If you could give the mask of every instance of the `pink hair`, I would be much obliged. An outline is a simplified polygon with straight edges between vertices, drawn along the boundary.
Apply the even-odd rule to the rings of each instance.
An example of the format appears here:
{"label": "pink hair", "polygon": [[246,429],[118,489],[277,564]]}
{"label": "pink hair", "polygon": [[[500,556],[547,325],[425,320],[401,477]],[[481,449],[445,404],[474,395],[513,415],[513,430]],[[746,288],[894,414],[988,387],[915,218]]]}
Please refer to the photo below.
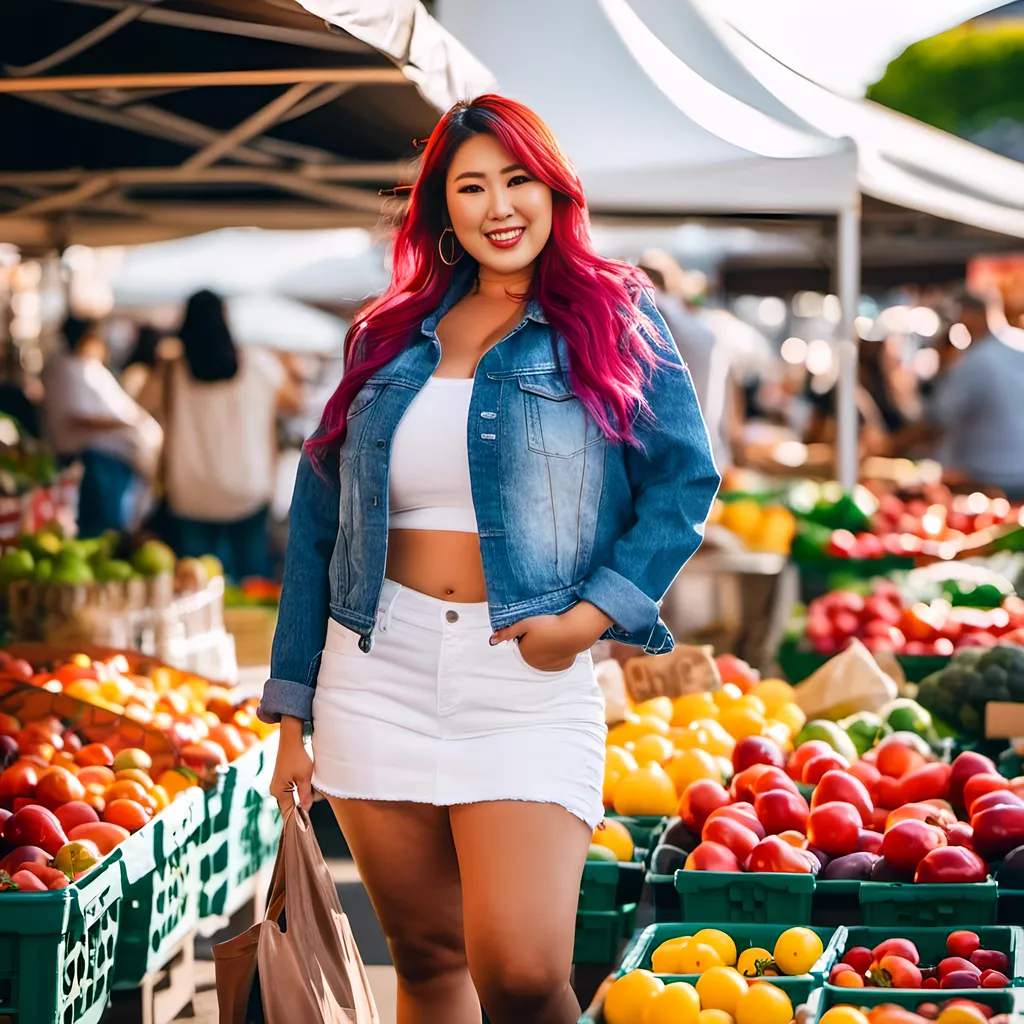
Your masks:
{"label": "pink hair", "polygon": [[567,344],[571,384],[574,390],[609,439],[632,443],[635,415],[646,408],[642,388],[657,357],[641,328],[653,339],[659,335],[637,304],[649,281],[639,270],[625,263],[600,256],[592,247],[587,206],[580,180],[546,124],[535,113],[518,102],[495,95],[484,95],[468,103],[457,104],[439,121],[425,147],[422,166],[393,245],[393,276],[387,291],[360,311],[347,336],[345,346],[345,375],[324,410],[319,430],[305,445],[315,464],[344,440],[347,411],[355,395],[370,378],[408,346],[424,320],[439,306],[455,271],[440,259],[437,242],[447,224],[446,175],[454,154],[463,142],[480,133],[491,133],[529,174],[553,189],[552,235],[539,256],[530,297],[538,300],[546,318]]}

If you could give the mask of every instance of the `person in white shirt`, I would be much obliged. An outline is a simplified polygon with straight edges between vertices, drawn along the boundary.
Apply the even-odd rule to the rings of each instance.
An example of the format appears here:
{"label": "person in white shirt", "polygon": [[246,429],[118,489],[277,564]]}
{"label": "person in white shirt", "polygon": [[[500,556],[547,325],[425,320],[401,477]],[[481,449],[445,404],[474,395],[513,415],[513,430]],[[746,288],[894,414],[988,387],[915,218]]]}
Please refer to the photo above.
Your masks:
{"label": "person in white shirt", "polygon": [[79,505],[79,536],[96,537],[106,529],[131,530],[138,526],[148,507],[164,435],[158,423],[127,395],[105,364],[106,348],[95,322],[68,316],[63,329],[68,352],[47,364],[44,376],[46,418],[49,437],[58,455],[66,462],[81,460],[84,468]]}
{"label": "person in white shirt", "polygon": [[215,553],[232,579],[268,574],[268,509],[273,495],[278,414],[299,411],[296,390],[282,362],[270,352],[252,348],[238,349],[232,338],[221,298],[206,289],[190,297],[179,333],[181,357],[165,362],[151,383],[162,390],[163,420],[167,437],[164,485],[174,547],[181,556]]}

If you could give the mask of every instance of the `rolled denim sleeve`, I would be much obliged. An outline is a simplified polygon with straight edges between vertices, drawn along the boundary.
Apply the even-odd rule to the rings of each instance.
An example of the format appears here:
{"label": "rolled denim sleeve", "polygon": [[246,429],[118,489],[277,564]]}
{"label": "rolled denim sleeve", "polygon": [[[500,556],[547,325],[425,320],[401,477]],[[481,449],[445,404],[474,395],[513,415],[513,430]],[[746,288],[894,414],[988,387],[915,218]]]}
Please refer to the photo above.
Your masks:
{"label": "rolled denim sleeve", "polygon": [[625,454],[626,471],[633,497],[635,519],[630,527],[614,544],[610,560],[594,569],[578,588],[578,596],[604,611],[623,633],[645,638],[648,648],[659,624],[659,604],[672,582],[702,541],[704,524],[720,484],[706,428],[692,382],[667,326],[651,300],[645,296],[639,306],[658,330],[660,338],[650,339],[660,361],[645,392],[650,412],[641,416],[635,431],[639,447],[630,445]]}
{"label": "rolled denim sleeve", "polygon": [[336,456],[323,468],[324,476],[318,474],[304,451],[299,464],[291,505],[289,533],[277,623],[271,652],[271,677],[266,681],[257,715],[264,722],[278,722],[283,715],[311,721],[314,691],[327,629],[330,601],[329,569],[338,533],[340,487],[338,481]]}

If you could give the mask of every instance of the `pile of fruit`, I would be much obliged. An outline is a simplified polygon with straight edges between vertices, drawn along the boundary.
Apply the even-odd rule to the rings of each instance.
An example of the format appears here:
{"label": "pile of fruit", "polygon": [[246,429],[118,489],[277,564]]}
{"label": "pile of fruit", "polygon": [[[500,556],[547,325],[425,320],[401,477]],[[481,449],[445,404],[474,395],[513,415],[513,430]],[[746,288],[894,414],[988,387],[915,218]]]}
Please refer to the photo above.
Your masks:
{"label": "pile of fruit", "polygon": [[773,553],[786,555],[790,553],[791,545],[797,527],[795,518],[789,510],[780,504],[763,504],[751,498],[740,498],[736,500],[716,500],[708,521],[710,525],[720,525],[740,539],[748,550]]}
{"label": "pile of fruit", "polygon": [[[1024,645],[1004,643],[989,649],[962,650],[940,671],[922,680],[918,690],[918,701],[938,717],[968,736],[979,736],[984,730],[986,707],[989,701],[1004,702],[1024,702]],[[1024,602],[1014,598],[1023,606]]]}
{"label": "pile of fruit", "polygon": [[[664,940],[652,953],[650,971],[642,968],[623,973],[610,987],[604,1005],[605,1024],[691,1024],[789,1024],[795,1011],[786,991],[763,979],[773,977],[797,977],[809,975],[823,954],[823,942],[813,930],[799,927],[783,931],[771,950],[754,947],[739,949],[731,936],[720,928],[700,928],[691,935]],[[661,976],[697,976],[695,982],[679,981],[665,982]]]}
{"label": "pile of fruit", "polygon": [[5,590],[12,583],[22,581],[76,585],[151,578],[168,574],[174,575],[177,590],[200,590],[214,577],[224,575],[219,561],[212,555],[179,559],[167,545],[152,538],[134,547],[131,538],[111,530],[97,538],[83,539],[67,538],[61,524],[54,522],[33,534],[23,535],[17,548],[0,557],[0,590]]}
{"label": "pile of fruit", "polygon": [[[140,659],[133,672],[125,654],[116,654],[104,660],[79,653],[65,660],[37,670],[22,659],[13,659],[0,649],[0,675],[10,676],[54,694],[62,693],[162,733],[171,741],[182,764],[202,775],[232,761],[268,735],[276,727],[260,722],[255,713],[258,698],[252,697],[236,706],[229,690],[196,675]],[[117,747],[116,736],[111,745]]]}
{"label": "pile of fruit", "polygon": [[166,768],[153,779],[153,760],[145,750],[128,747],[115,753],[106,743],[88,742],[54,716],[24,724],[8,714],[0,715],[0,890],[43,891],[63,888],[88,873],[100,860],[188,789],[198,785],[198,774],[185,767]]}
{"label": "pile of fruit", "polygon": [[891,938],[871,949],[856,946],[848,950],[829,973],[829,983],[838,987],[853,988],[876,987],[903,989],[936,989],[1005,988],[1011,984],[1012,969],[1009,957],[1003,951],[983,949],[978,934],[967,930],[959,930],[950,934],[946,941],[946,957],[932,966],[922,965],[919,951],[913,942],[904,938]]}
{"label": "pile of fruit", "polygon": [[[1017,1017],[1007,1014],[994,1014],[991,1008],[982,1003],[963,998],[955,998],[938,1002],[921,1002],[914,1013],[897,1004],[885,1002],[866,1011],[847,1005],[834,1006],[820,1017],[818,1024],[932,1024],[1007,1024]],[[798,1009],[796,1020],[797,1024],[802,1024],[801,1014]]]}
{"label": "pile of fruit", "polygon": [[984,608],[953,604],[944,596],[927,603],[920,601],[906,602],[900,588],[891,581],[879,579],[872,582],[870,591],[866,595],[847,589],[830,592],[810,602],[803,627],[803,639],[817,654],[832,655],[842,650],[851,638],[857,637],[872,652],[886,651],[907,656],[951,656],[955,651],[971,647],[994,647],[1005,638],[1012,639],[1024,626],[1024,600],[1014,595],[1000,596],[998,606]]}
{"label": "pile of fruit", "polygon": [[257,577],[252,577],[244,580],[239,584],[225,587],[225,607],[253,607],[276,608],[280,602],[281,586],[273,581]]}
{"label": "pile of fruit", "polygon": [[684,695],[674,700],[658,696],[633,708],[624,721],[612,727],[608,732],[604,784],[604,805],[623,816],[672,815],[687,787],[699,778],[724,783],[733,775],[733,755],[749,747],[751,738],[765,742],[781,756],[793,748],[793,739],[805,724],[805,716],[793,700],[793,689],[781,680],[758,680],[756,675],[739,659],[719,658],[719,669],[728,680],[718,691]]}

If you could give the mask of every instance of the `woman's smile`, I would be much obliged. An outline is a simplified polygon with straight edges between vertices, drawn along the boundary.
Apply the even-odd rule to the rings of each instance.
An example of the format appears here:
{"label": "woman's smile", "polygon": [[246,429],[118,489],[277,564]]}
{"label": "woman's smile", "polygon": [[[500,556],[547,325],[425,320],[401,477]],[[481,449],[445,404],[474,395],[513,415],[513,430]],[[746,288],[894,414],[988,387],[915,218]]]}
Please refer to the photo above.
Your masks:
{"label": "woman's smile", "polygon": [[526,232],[524,227],[517,227],[515,228],[505,228],[486,233],[486,236],[491,243],[497,247],[505,249],[515,247]]}

